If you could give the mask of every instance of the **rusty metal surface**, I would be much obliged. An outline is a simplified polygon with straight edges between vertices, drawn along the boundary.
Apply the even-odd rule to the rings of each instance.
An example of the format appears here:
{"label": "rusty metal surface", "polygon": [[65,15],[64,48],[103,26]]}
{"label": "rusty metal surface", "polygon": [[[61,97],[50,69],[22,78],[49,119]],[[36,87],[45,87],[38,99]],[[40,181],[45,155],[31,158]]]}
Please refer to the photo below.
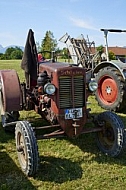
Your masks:
{"label": "rusty metal surface", "polygon": [[[54,113],[55,117],[56,117],[58,122],[63,130],[69,137],[78,136],[82,132],[84,124],[85,124],[87,120],[86,109],[86,93],[85,89],[86,79],[86,72],[84,68],[76,67],[66,63],[58,63],[54,62],[56,63],[43,63],[39,65],[39,72],[44,72],[42,71],[46,70],[51,79],[51,83],[55,85],[56,89],[55,95],[54,96],[50,96],[51,102],[51,111],[48,115],[51,117],[49,118],[46,117],[47,120],[51,120],[54,116],[50,113]],[[83,117],[79,118],[80,119],[76,122],[76,126],[74,127],[74,122],[72,119],[66,120],[65,117],[65,109],[77,108],[79,107],[80,108],[81,107],[83,111]]]}
{"label": "rusty metal surface", "polygon": [[39,72],[42,72],[43,70],[43,69],[47,71],[57,72],[55,71],[61,69],[68,67],[70,67],[70,64],[68,63],[54,62],[55,63],[51,62],[43,62],[45,63],[41,63],[39,66]]}
{"label": "rusty metal surface", "polygon": [[0,80],[2,87],[2,95],[3,107],[5,112],[16,111],[22,110],[21,109],[21,93],[20,84],[17,74],[15,70],[1,70],[0,73]]}

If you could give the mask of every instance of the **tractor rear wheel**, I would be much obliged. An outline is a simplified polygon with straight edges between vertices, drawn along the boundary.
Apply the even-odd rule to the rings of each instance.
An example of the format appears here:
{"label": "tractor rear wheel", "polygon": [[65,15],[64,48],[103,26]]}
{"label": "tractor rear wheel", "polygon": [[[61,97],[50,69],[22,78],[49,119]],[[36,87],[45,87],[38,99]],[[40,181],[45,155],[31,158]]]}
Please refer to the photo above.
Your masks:
{"label": "tractor rear wheel", "polygon": [[96,76],[96,80],[98,83],[98,88],[95,93],[96,100],[97,100],[99,105],[103,108],[107,110],[111,110],[119,112],[122,112],[126,105],[126,101],[124,97],[125,91],[125,84],[123,79],[121,75],[116,68],[109,67],[105,67],[98,72]]}
{"label": "tractor rear wheel", "polygon": [[1,120],[2,126],[6,132],[14,132],[15,130],[15,125],[6,126],[7,123],[9,123],[13,122],[18,121],[19,117],[20,116],[19,111],[15,111],[7,112],[4,111],[4,102],[3,98],[4,100],[2,90],[0,90],[0,108]]}
{"label": "tractor rear wheel", "polygon": [[16,145],[18,156],[19,162],[23,172],[28,176],[34,176],[36,173],[38,169],[38,163],[39,159],[38,148],[36,138],[34,134],[34,132],[29,122],[25,121],[18,121],[16,125],[15,132]]}
{"label": "tractor rear wheel", "polygon": [[[15,127],[15,126],[14,122],[12,125],[8,126],[5,124],[10,123],[17,121],[19,117],[19,111],[21,110],[21,106],[22,98],[21,89],[20,85],[19,78],[16,71],[14,70],[0,70],[0,113],[1,117],[2,125],[6,131],[14,131]],[[14,123],[14,127],[13,125]]]}
{"label": "tractor rear wheel", "polygon": [[125,132],[124,129],[124,125],[122,121],[119,116],[114,113],[110,112],[109,110],[98,115],[97,120],[98,124],[103,128],[103,130],[96,133],[97,144],[99,149],[104,153],[112,157],[117,157],[123,150],[125,142],[124,136]]}

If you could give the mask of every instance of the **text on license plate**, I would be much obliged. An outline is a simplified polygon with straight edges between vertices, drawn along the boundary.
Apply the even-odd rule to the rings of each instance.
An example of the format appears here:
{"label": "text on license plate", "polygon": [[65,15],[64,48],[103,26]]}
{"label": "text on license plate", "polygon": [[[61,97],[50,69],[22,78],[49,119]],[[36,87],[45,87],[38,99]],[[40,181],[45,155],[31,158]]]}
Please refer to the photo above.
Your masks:
{"label": "text on license plate", "polygon": [[83,116],[82,112],[82,108],[74,108],[72,109],[66,109],[65,112],[65,119],[74,119],[79,118]]}

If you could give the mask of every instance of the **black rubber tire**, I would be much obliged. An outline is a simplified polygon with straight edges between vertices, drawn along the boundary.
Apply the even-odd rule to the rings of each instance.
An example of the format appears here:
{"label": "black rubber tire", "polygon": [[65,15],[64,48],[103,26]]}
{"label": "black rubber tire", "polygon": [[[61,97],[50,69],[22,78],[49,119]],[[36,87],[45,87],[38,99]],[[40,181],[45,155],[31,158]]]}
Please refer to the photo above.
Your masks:
{"label": "black rubber tire", "polygon": [[[125,89],[125,83],[122,76],[121,75],[117,69],[113,67],[106,67],[99,70],[99,71],[96,75],[96,77],[95,77],[98,84],[98,88],[95,93],[96,100],[97,100],[99,105],[106,110],[114,111],[119,112],[124,112],[124,110],[126,106],[126,99],[124,95],[126,94]],[[108,83],[107,81],[108,79]],[[110,84],[109,82],[110,80]]]}
{"label": "black rubber tire", "polygon": [[39,156],[37,142],[34,132],[29,122],[25,121],[18,121],[16,125],[15,132],[16,145],[18,156],[19,161],[22,171],[24,172],[26,176],[33,176],[37,173],[39,162]]}
{"label": "black rubber tire", "polygon": [[101,151],[107,155],[111,156],[112,157],[116,157],[121,154],[124,148],[125,141],[124,132],[124,125],[120,117],[114,113],[109,111],[107,111],[98,115],[97,119],[97,123],[100,125],[101,124],[105,124],[100,126],[103,127],[103,130],[96,133],[96,138],[98,147]]}

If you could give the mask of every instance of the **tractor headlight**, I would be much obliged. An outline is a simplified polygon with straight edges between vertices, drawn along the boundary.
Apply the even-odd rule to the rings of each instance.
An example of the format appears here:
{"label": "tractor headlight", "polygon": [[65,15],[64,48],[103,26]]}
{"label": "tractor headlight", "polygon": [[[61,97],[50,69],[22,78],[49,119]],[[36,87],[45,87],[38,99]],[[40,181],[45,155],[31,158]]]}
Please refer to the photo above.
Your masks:
{"label": "tractor headlight", "polygon": [[94,79],[91,79],[90,83],[89,81],[89,90],[92,92],[96,91],[98,87],[98,84]]}
{"label": "tractor headlight", "polygon": [[51,95],[55,93],[56,89],[56,88],[53,84],[49,83],[48,83],[44,85],[44,90],[46,94]]}

